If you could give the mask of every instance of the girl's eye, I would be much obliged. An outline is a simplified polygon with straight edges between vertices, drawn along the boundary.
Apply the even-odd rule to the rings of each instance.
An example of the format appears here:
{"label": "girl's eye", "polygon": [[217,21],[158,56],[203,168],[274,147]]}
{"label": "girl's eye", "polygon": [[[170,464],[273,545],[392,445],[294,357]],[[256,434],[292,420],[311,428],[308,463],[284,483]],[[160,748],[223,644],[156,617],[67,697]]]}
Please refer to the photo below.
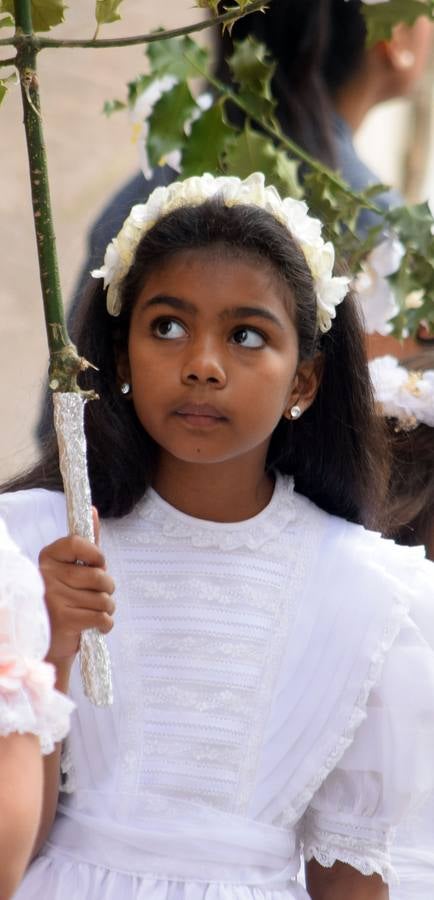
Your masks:
{"label": "girl's eye", "polygon": [[265,340],[262,334],[255,329],[243,327],[236,330],[232,335],[232,341],[241,346],[251,349],[256,349],[265,346]]}
{"label": "girl's eye", "polygon": [[151,327],[153,332],[158,338],[166,340],[173,340],[185,336],[186,332],[183,326],[175,319],[166,318],[164,319],[160,319],[153,323]]}

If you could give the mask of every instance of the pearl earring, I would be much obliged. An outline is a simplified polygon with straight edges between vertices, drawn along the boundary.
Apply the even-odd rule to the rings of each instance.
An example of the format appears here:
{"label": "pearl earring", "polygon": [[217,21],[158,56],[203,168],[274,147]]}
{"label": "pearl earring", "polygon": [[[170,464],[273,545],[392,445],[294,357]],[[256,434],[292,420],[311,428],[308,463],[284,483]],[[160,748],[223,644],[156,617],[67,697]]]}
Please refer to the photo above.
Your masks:
{"label": "pearl earring", "polygon": [[124,395],[126,395],[130,393],[131,387],[129,383],[127,382],[123,382],[120,387],[120,392]]}
{"label": "pearl earring", "polygon": [[397,60],[398,66],[401,70],[407,70],[411,69],[414,65],[416,60],[415,54],[410,50],[403,49],[397,56]]}
{"label": "pearl earring", "polygon": [[295,405],[291,407],[290,411],[290,415],[291,419],[297,419],[301,416],[302,412],[301,408],[297,405]]}

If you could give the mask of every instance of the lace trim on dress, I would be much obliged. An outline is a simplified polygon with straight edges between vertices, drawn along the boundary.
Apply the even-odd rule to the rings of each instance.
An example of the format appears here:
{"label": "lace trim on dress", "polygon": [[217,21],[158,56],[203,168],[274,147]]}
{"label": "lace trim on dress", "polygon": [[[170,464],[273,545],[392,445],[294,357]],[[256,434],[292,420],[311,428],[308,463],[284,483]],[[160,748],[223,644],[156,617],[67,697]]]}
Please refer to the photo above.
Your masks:
{"label": "lace trim on dress", "polygon": [[70,713],[75,706],[68,698],[54,689],[55,674],[53,666],[42,661],[18,656],[1,654],[0,663],[0,735],[5,736],[14,732],[22,733],[33,733],[39,737],[42,752],[45,754],[53,752],[55,743],[63,738],[69,729]]}
{"label": "lace trim on dress", "polygon": [[267,543],[278,537],[287,524],[295,519],[294,488],[293,478],[277,475],[274,492],[269,504],[257,515],[241,522],[229,523],[218,523],[191,517],[172,507],[150,488],[147,495],[136,508],[138,515],[157,526],[155,532],[150,529],[147,536],[149,543],[163,535],[191,543],[192,546],[202,548],[217,547],[223,550],[232,550],[243,547],[253,550],[264,547]]}
{"label": "lace trim on dress", "polygon": [[323,764],[286,810],[282,818],[283,823],[291,826],[300,819],[314,795],[330,773],[337,765],[347,749],[353,742],[356,731],[367,716],[367,704],[370,693],[379,680],[386,656],[389,651],[401,628],[403,618],[410,608],[412,597],[411,589],[408,589],[406,596],[393,596],[393,607],[376,650],[371,659],[367,676],[361,688],[356,702],[350,714],[345,728],[335,744],[331,748]]}
{"label": "lace trim on dress", "polygon": [[371,825],[364,822],[339,819],[335,821],[315,810],[308,810],[303,818],[304,834],[302,840],[305,860],[309,861],[314,857],[323,867],[330,868],[337,860],[346,863],[365,875],[379,874],[385,883],[391,884],[397,882],[396,874],[390,862],[390,850],[394,829],[376,827],[375,822]]}

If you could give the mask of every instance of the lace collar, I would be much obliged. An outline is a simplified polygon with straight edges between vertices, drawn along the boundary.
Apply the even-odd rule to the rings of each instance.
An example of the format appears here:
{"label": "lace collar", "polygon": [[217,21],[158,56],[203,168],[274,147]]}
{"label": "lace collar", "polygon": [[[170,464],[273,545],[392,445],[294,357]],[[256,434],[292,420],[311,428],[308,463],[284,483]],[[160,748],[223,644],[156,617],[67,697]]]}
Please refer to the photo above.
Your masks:
{"label": "lace collar", "polygon": [[259,514],[246,520],[230,523],[223,523],[195,518],[180,511],[161,498],[153,489],[149,489],[145,497],[136,507],[137,514],[142,518],[152,523],[153,529],[166,536],[181,539],[199,548],[216,547],[227,550],[243,547],[253,550],[277,539],[285,526],[295,518],[294,482],[292,478],[278,473],[273,494],[269,503]]}

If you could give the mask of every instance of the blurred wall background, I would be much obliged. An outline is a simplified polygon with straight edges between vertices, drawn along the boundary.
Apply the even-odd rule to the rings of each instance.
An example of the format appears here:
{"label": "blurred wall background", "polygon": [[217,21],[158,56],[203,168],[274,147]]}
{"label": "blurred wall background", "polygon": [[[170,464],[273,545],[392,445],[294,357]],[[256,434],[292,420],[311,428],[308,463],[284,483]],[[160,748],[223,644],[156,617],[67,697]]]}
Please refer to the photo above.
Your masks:
{"label": "blurred wall background", "polygon": [[[142,47],[96,50],[59,49],[42,51],[38,60],[54,214],[64,298],[68,299],[83,256],[87,229],[112,191],[137,169],[137,151],[130,141],[130,128],[123,112],[108,119],[101,114],[104,100],[123,96],[125,83],[145,68]],[[31,211],[20,94],[18,88],[11,88],[0,112],[0,252],[1,268],[0,291],[0,346],[1,368],[0,395],[0,481],[31,461],[35,452],[33,435],[47,363],[47,355]],[[356,140],[361,154],[384,181],[409,190],[412,201],[434,195],[434,131],[431,114],[433,74],[414,100],[389,104],[371,114]],[[172,27],[197,20],[199,12],[180,0],[125,0],[122,21],[104,28],[100,36],[114,37],[145,32],[161,25]],[[69,7],[65,24],[55,29],[57,37],[91,37],[93,32],[93,0],[75,0]]]}

